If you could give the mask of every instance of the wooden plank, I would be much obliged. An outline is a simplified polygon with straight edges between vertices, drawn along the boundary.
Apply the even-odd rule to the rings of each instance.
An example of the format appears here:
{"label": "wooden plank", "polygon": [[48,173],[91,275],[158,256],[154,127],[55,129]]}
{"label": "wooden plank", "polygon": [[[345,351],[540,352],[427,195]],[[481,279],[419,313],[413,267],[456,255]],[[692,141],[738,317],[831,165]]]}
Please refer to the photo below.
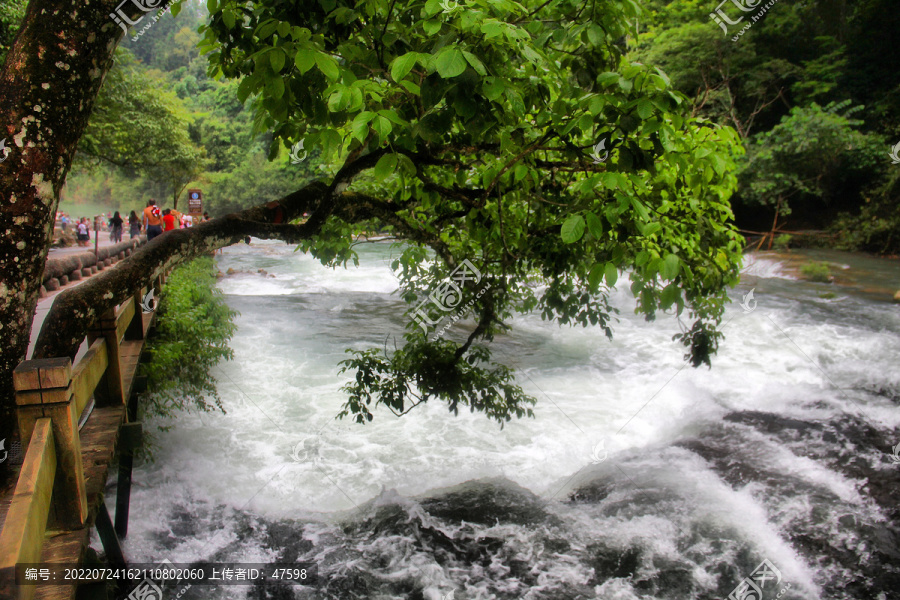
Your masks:
{"label": "wooden plank", "polygon": [[[96,408],[81,432],[82,453],[89,509],[89,517],[85,527],[74,531],[49,531],[41,556],[41,562],[62,563],[83,563],[86,549],[90,542],[90,530],[98,513],[99,506],[103,499],[110,464],[115,450],[119,428],[124,419],[124,407]],[[35,600],[70,600],[75,599],[75,586],[36,586]]]}
{"label": "wooden plank", "polygon": [[71,374],[71,360],[67,357],[55,358],[24,361],[15,368],[13,374],[14,385],[17,391],[25,391],[67,387]]}
{"label": "wooden plank", "polygon": [[125,404],[126,400],[123,391],[123,383],[120,360],[120,338],[113,319],[109,328],[93,329],[88,331],[88,339],[91,343],[100,338],[106,339],[106,352],[108,363],[105,373],[94,391],[95,403],[99,406],[107,406]]}
{"label": "wooden plank", "polygon": [[88,401],[97,386],[108,366],[108,359],[105,339],[99,338],[92,343],[88,351],[75,367],[72,375],[74,400],[76,407],[76,412],[79,419]]}
{"label": "wooden plank", "polygon": [[16,563],[36,563],[40,560],[56,470],[56,454],[51,419],[43,418],[37,421],[28,447],[9,511],[0,538],[0,597],[30,600],[36,589],[32,586],[20,586],[16,597],[15,568]]}
{"label": "wooden plank", "polygon": [[154,326],[154,322],[156,314],[155,311],[150,313],[142,313],[143,324],[144,332],[144,337],[146,337],[147,332]]}
{"label": "wooden plank", "polygon": [[144,440],[142,422],[124,423],[120,428],[119,437],[119,452],[130,452],[143,446]]}
{"label": "wooden plank", "polygon": [[[41,557],[41,562],[72,563],[82,563],[90,540],[90,530],[98,513],[99,505],[103,501],[110,464],[115,451],[119,428],[124,419],[124,407],[96,408],[81,432],[82,454],[89,510],[89,517],[85,527],[79,530],[68,532],[57,531],[48,536]],[[71,600],[75,598],[75,586],[38,586],[34,600]]]}
{"label": "wooden plank", "polygon": [[130,498],[133,469],[133,452],[119,452],[119,460],[116,499],[115,528],[116,533],[121,540],[127,536],[130,507]]}
{"label": "wooden plank", "polygon": [[110,567],[115,568],[125,568],[126,562],[119,538],[113,524],[106,506],[105,502],[101,499],[96,518],[96,527],[99,535]]}
{"label": "wooden plank", "polygon": [[125,412],[125,406],[96,408],[81,432],[81,443],[86,486],[87,499],[91,518],[95,516],[100,501],[103,497],[108,476],[109,469],[116,447],[120,426],[124,422]]}
{"label": "wooden plank", "polygon": [[[71,564],[76,563],[81,565],[85,556],[85,550],[90,542],[90,528],[86,527],[82,529],[70,532],[48,532],[41,556],[41,563]],[[37,587],[33,600],[74,600],[76,592],[76,586],[54,585],[43,585]]]}
{"label": "wooden plank", "polygon": [[120,362],[122,370],[125,397],[130,398],[133,392],[136,379],[141,354],[144,344],[143,340],[126,341],[122,341]]}
{"label": "wooden plank", "polygon": [[23,361],[13,370],[13,381],[15,389],[20,390],[29,390],[40,389],[39,367],[32,361]]}
{"label": "wooden plank", "polygon": [[133,319],[135,314],[135,305],[134,298],[129,298],[126,302],[121,305],[116,317],[116,326],[117,334],[119,341],[123,338]]}

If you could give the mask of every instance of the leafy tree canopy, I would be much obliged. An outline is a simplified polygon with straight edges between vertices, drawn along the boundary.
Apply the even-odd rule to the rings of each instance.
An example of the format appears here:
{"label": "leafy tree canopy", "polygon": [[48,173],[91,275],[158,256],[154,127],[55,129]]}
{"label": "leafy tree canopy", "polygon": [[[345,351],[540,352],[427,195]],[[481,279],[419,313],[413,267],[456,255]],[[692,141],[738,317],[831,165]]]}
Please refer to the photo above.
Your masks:
{"label": "leafy tree canopy", "polygon": [[117,65],[109,72],[99,95],[87,129],[81,139],[78,157],[87,164],[107,163],[139,172],[150,174],[169,182],[176,199],[181,190],[202,167],[204,151],[192,142],[188,133],[190,117],[174,94],[166,89],[163,82],[138,69],[133,55],[128,50],[118,49],[116,56]]}
{"label": "leafy tree canopy", "polygon": [[[212,74],[240,80],[238,99],[253,98],[259,124],[273,131],[270,158],[301,140],[330,166],[334,196],[311,214],[319,233],[300,246],[331,266],[354,260],[352,234],[377,223],[409,242],[396,264],[407,302],[421,302],[467,259],[484,278],[461,286],[459,307],[471,303],[476,322],[465,339],[434,341],[410,312],[405,346],[395,352],[357,351],[344,367],[357,371],[345,412],[364,423],[380,403],[399,413],[429,398],[443,399],[455,411],[460,403],[502,421],[529,413],[530,402],[504,366],[493,364],[487,344],[517,312],[536,311],[561,323],[602,326],[611,335],[608,295],[621,270],[629,269],[637,310],[651,320],[658,310],[687,311],[694,323],[680,337],[694,366],[708,362],[717,345],[727,286],[736,284],[742,244],[732,227],[728,198],[735,187],[734,160],[741,151],[734,130],[689,117],[684,96],[673,90],[664,72],[625,59],[622,40],[633,34],[639,8],[630,0],[614,3],[477,0],[463,4],[450,1],[338,1],[304,2],[209,0],[210,22],[201,31]],[[439,260],[429,261],[428,247]]]}

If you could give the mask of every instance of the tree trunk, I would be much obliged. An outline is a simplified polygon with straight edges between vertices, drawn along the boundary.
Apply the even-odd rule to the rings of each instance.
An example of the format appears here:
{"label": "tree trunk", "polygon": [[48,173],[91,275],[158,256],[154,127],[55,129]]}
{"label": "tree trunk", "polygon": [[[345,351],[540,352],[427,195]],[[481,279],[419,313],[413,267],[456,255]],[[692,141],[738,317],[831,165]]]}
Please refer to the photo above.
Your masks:
{"label": "tree trunk", "polygon": [[[16,430],[12,371],[25,357],[43,269],[51,239],[60,192],[104,77],[112,65],[114,52],[125,31],[110,18],[119,0],[30,0],[21,28],[0,71],[0,139],[6,138],[9,151],[6,160],[0,164],[0,333],[0,439],[11,438]],[[131,2],[125,10],[132,22],[144,13]]]}

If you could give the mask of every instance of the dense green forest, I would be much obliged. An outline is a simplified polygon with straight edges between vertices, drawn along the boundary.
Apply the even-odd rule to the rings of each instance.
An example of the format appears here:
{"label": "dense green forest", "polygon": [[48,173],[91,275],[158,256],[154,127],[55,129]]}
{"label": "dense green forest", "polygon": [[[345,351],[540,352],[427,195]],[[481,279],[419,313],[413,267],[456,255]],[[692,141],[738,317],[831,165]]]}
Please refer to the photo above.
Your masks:
{"label": "dense green forest", "polygon": [[[889,154],[900,139],[900,74],[892,61],[900,19],[888,0],[817,0],[806,2],[729,1],[716,6],[709,0],[646,0],[634,33],[617,41],[633,60],[660,67],[676,89],[692,100],[692,114],[736,129],[747,151],[739,162],[740,187],[732,200],[739,227],[750,232],[823,230],[827,235],[771,235],[780,243],[818,244],[892,254],[900,251],[899,167]],[[200,33],[208,15],[204,1],[184,0],[177,18],[167,13],[132,30],[117,53],[117,63],[106,80],[63,196],[66,201],[98,203],[125,210],[142,207],[151,196],[168,206],[175,205],[189,186],[203,188],[207,209],[215,216],[279,197],[317,176],[316,148],[305,148],[300,163],[291,163],[288,152],[254,118],[253,100],[240,102],[237,81],[210,77]],[[24,1],[14,0],[0,16],[0,58],[11,41]]]}

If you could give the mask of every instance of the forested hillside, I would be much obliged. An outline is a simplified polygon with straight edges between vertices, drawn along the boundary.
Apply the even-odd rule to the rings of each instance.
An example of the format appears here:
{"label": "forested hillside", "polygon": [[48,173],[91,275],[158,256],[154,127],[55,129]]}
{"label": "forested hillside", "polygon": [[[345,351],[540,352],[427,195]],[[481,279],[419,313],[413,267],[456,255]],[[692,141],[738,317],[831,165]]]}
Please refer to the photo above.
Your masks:
{"label": "forested hillside", "polygon": [[237,98],[238,82],[213,79],[207,75],[207,61],[198,48],[198,28],[204,24],[207,14],[204,2],[185,0],[177,17],[167,13],[155,23],[149,18],[130,31],[117,53],[117,63],[105,81],[63,199],[104,203],[126,209],[143,207],[151,196],[165,206],[175,206],[189,186],[203,189],[206,209],[217,216],[285,195],[313,177],[314,153],[301,164],[291,164],[285,151],[271,161],[267,160],[272,135],[254,126],[252,106],[244,106]]}

